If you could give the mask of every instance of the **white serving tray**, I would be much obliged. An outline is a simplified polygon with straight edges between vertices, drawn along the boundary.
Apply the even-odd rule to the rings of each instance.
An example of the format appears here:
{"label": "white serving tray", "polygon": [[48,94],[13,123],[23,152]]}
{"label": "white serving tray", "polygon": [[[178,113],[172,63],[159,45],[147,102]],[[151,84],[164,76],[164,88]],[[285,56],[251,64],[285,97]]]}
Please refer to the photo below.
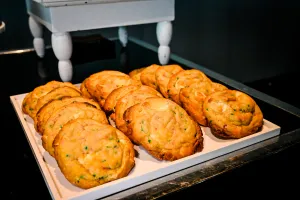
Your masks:
{"label": "white serving tray", "polygon": [[205,127],[201,127],[204,135],[204,147],[203,151],[195,154],[172,162],[166,161],[160,161],[154,158],[141,147],[135,146],[135,148],[139,154],[138,158],[135,158],[136,164],[135,166],[128,176],[93,188],[84,190],[77,187],[68,182],[67,180],[61,172],[54,158],[49,155],[42,147],[41,136],[34,130],[33,121],[28,115],[24,115],[21,108],[22,102],[26,94],[22,94],[18,95],[10,96],[11,101],[24,130],[26,136],[48,188],[53,199],[63,200],[76,199],[84,200],[91,199],[98,199],[129,188],[183,169],[208,160],[228,153],[270,138],[280,134],[280,127],[264,119],[264,125],[261,131],[252,135],[240,139],[232,140],[221,140],[212,135],[209,128]]}

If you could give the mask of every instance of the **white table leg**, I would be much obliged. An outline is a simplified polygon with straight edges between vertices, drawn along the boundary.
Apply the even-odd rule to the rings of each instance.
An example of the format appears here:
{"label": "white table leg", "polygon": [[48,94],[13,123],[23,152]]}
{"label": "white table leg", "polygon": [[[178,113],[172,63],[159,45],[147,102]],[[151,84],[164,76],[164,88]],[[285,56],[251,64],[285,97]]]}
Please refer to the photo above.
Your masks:
{"label": "white table leg", "polygon": [[29,20],[29,26],[31,33],[32,34],[34,38],[33,43],[34,48],[36,52],[39,57],[43,58],[45,54],[45,48],[43,36],[43,26],[32,17],[30,15]]}
{"label": "white table leg", "polygon": [[156,31],[157,37],[159,43],[158,54],[159,61],[161,65],[165,65],[169,62],[170,54],[170,47],[168,46],[171,40],[172,36],[172,23],[169,21],[165,21],[157,23]]}
{"label": "white table leg", "polygon": [[73,71],[72,64],[70,60],[72,53],[72,42],[71,37],[69,33],[52,33],[52,47],[55,55],[59,61],[58,64],[58,68],[60,77],[64,82],[71,81],[73,75]]}
{"label": "white table leg", "polygon": [[119,27],[118,30],[119,41],[120,41],[123,47],[126,47],[128,40],[128,35],[127,28],[125,27]]}

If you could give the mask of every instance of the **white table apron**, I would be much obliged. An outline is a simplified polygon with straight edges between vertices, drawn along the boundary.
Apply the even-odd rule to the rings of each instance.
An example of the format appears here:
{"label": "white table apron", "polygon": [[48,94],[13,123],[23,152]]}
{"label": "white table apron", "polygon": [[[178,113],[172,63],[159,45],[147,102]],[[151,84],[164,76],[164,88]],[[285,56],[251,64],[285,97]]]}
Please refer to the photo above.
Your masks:
{"label": "white table apron", "polygon": [[45,51],[45,46],[43,36],[43,25],[52,32],[52,46],[54,53],[58,60],[58,66],[60,78],[64,81],[71,81],[73,70],[70,60],[72,53],[72,42],[70,32],[84,30],[98,29],[112,27],[118,27],[118,34],[120,42],[124,47],[127,45],[128,37],[126,26],[151,23],[157,23],[156,33],[159,44],[158,51],[158,58],[161,65],[165,65],[169,62],[170,52],[169,44],[172,37],[172,22],[175,17],[175,0],[86,0],[26,0],[27,10],[29,17],[29,24],[30,30],[34,38],[33,45],[36,52],[39,57],[44,57]]}

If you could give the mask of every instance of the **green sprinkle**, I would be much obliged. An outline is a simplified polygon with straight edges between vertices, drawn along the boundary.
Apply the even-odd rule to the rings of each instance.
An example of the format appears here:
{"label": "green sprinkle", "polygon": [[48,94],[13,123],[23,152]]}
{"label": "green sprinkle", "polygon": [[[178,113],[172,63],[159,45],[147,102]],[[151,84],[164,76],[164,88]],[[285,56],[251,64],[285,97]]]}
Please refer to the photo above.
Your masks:
{"label": "green sprinkle", "polygon": [[84,175],[82,175],[81,174],[80,179],[84,179]]}
{"label": "green sprinkle", "polygon": [[103,176],[102,176],[98,178],[100,180],[104,179],[108,177],[107,175]]}
{"label": "green sprinkle", "polygon": [[69,154],[66,154],[66,157],[69,157]]}
{"label": "green sprinkle", "polygon": [[31,111],[35,110],[33,108],[29,108],[30,112]]}
{"label": "green sprinkle", "polygon": [[53,124],[50,124],[49,127],[52,128],[53,128]]}
{"label": "green sprinkle", "polygon": [[84,149],[87,150],[88,150],[88,146],[85,146]]}
{"label": "green sprinkle", "polygon": [[111,148],[111,146],[106,146],[106,148]]}
{"label": "green sprinkle", "polygon": [[62,125],[58,126],[60,127],[61,130],[63,126]]}
{"label": "green sprinkle", "polygon": [[144,132],[143,126],[141,126],[141,131]]}
{"label": "green sprinkle", "polygon": [[151,141],[152,140],[148,139],[148,143],[151,143]]}
{"label": "green sprinkle", "polygon": [[100,162],[106,162],[106,159],[105,159]]}
{"label": "green sprinkle", "polygon": [[210,109],[206,108],[207,111]]}
{"label": "green sprinkle", "polygon": [[177,113],[173,110],[170,110],[175,114]]}
{"label": "green sprinkle", "polygon": [[93,174],[93,177],[96,177],[96,174]]}
{"label": "green sprinkle", "polygon": [[120,141],[118,138],[117,142],[119,143]]}

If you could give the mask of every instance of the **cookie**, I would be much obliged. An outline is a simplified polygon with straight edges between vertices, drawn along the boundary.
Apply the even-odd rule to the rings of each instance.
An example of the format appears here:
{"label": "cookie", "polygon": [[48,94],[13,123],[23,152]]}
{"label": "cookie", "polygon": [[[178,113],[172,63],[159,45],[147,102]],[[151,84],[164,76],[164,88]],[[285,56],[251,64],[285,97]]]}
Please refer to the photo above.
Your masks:
{"label": "cookie", "polygon": [[184,109],[174,102],[168,99],[154,97],[156,98],[148,98],[142,102],[133,106],[126,110],[124,116],[127,126],[127,131],[126,135],[135,143],[144,147],[151,155],[160,160],[166,160],[173,161],[193,154],[202,151],[203,147],[203,137],[202,132],[198,124],[188,115]]}
{"label": "cookie", "polygon": [[189,70],[187,70],[181,71],[173,75],[170,79],[167,86],[168,90],[167,90],[169,98],[171,99],[178,104],[181,105],[179,97],[179,93],[182,88],[186,88],[187,87],[193,83],[200,81],[211,81],[204,73],[199,70],[193,69]]}
{"label": "cookie", "polygon": [[55,151],[55,157],[61,171],[69,182],[76,186],[86,189],[107,183],[121,178],[127,176],[134,166],[135,165],[133,144],[131,142],[122,132],[111,126],[106,124],[102,124],[92,119],[77,119],[66,123],[55,139],[53,143]]}
{"label": "cookie", "polygon": [[222,91],[216,92],[207,97],[204,102],[203,106],[203,110],[206,117],[208,121],[208,125],[213,133],[216,137],[221,138],[227,139],[232,138],[238,139],[253,134],[257,132],[262,128],[263,124],[263,114],[259,107],[256,103],[253,98],[246,94],[242,92],[235,90],[226,90]]}
{"label": "cookie", "polygon": [[93,119],[101,123],[109,124],[108,123],[105,113],[101,110],[97,109],[92,105],[88,103],[78,102],[76,102],[62,107],[52,114],[45,125],[45,129],[43,134],[42,137],[42,144],[45,150],[48,151],[51,156],[54,156],[54,150],[52,144],[55,137],[63,127],[63,126],[71,120],[77,119],[80,118]]}
{"label": "cookie", "polygon": [[165,98],[167,98],[169,97],[167,92],[168,88],[167,88],[169,80],[173,75],[184,70],[178,65],[168,65],[164,66],[161,66],[157,69],[155,73],[156,81],[159,90]]}

